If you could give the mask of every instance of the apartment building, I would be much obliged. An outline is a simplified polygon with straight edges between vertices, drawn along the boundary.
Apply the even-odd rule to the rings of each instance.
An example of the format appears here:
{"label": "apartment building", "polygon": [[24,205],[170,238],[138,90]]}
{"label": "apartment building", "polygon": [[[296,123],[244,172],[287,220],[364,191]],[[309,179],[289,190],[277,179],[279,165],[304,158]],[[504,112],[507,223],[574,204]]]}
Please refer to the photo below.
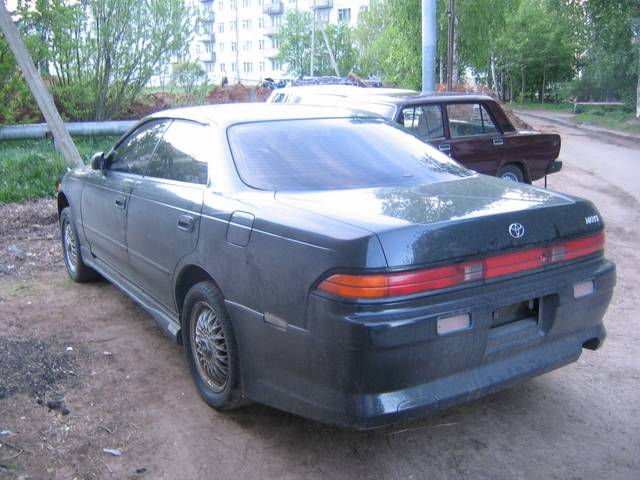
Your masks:
{"label": "apartment building", "polygon": [[246,84],[258,83],[265,78],[286,79],[287,66],[275,58],[279,51],[278,41],[275,37],[285,20],[286,13],[291,10],[310,11],[314,12],[317,25],[342,22],[355,26],[360,12],[368,7],[369,0],[197,0],[203,21],[191,47],[191,58],[200,60],[212,83],[220,83],[225,76],[230,83],[240,81]]}

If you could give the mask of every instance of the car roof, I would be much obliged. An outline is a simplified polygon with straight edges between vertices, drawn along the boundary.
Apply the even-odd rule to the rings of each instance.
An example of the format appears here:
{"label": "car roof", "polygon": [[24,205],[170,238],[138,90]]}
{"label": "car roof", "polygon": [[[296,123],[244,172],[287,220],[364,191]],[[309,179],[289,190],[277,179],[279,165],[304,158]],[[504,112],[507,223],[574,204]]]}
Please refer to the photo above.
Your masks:
{"label": "car roof", "polygon": [[277,93],[283,93],[289,95],[321,95],[321,94],[341,96],[362,95],[406,95],[417,94],[417,92],[409,89],[391,88],[361,87],[354,85],[341,85],[319,85],[291,86],[279,88],[275,90],[272,94]]}
{"label": "car roof", "polygon": [[222,104],[177,108],[157,112],[145,118],[168,118],[192,120],[201,123],[214,123],[222,127],[239,123],[275,120],[326,118],[374,117],[375,115],[355,109],[335,107],[283,104],[261,103],[234,103],[232,104]]}
{"label": "car roof", "polygon": [[389,94],[377,96],[373,99],[371,99],[361,96],[352,99],[355,101],[374,101],[377,103],[390,103],[396,105],[406,103],[437,102],[447,101],[448,102],[481,101],[495,101],[492,97],[488,95],[471,93],[449,92],[434,92],[432,93],[410,94]]}

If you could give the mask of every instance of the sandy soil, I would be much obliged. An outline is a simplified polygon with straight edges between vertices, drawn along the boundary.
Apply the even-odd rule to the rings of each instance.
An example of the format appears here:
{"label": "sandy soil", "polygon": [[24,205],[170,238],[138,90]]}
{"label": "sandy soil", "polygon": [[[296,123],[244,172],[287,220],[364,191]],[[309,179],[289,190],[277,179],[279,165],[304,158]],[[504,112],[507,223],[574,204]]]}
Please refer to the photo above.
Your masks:
{"label": "sandy soil", "polygon": [[[151,318],[107,282],[74,285],[63,270],[53,202],[40,202],[27,206],[5,205],[0,208],[0,433],[0,477],[30,479],[212,478],[265,479],[366,478],[417,479],[425,478],[514,479],[638,479],[640,474],[640,357],[637,353],[640,336],[635,312],[640,304],[636,281],[640,275],[640,206],[635,198],[574,163],[565,161],[565,170],[549,179],[551,188],[592,198],[607,221],[608,255],[618,263],[618,286],[606,319],[609,337],[599,352],[585,351],[579,362],[503,392],[416,422],[367,433],[336,429],[256,404],[224,415],[207,407],[198,397],[189,376],[181,348],[164,337]],[[589,142],[590,138],[563,132],[563,141]],[[103,452],[111,448],[119,456]]]}

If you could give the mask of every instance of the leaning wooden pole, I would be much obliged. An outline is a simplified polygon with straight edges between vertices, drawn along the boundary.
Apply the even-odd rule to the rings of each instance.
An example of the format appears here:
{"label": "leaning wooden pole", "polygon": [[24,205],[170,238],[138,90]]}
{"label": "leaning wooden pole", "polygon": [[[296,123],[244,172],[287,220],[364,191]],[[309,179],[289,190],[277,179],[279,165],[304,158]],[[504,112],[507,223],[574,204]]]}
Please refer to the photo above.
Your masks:
{"label": "leaning wooden pole", "polygon": [[49,92],[41,78],[25,45],[5,5],[4,1],[0,1],[0,27],[21,69],[33,95],[52,133],[57,147],[61,152],[66,160],[80,166],[85,165],[73,141],[66,128]]}

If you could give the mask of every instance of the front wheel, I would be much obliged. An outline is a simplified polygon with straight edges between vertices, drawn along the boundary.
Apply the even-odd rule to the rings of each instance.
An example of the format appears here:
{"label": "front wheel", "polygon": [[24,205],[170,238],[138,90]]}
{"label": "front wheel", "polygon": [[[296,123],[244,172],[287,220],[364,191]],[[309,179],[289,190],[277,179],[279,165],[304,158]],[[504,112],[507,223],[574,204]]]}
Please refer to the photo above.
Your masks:
{"label": "front wheel", "polygon": [[73,221],[70,207],[65,207],[60,214],[60,223],[63,254],[65,264],[69,277],[75,282],[81,283],[97,279],[99,276],[96,272],[85,264],[82,258],[78,236]]}
{"label": "front wheel", "polygon": [[200,395],[209,405],[218,410],[229,410],[243,405],[238,353],[234,334],[230,319],[225,307],[222,295],[213,282],[200,282],[190,289],[185,299],[182,316],[182,325],[185,338],[184,345],[186,358],[193,378]]}
{"label": "front wheel", "polygon": [[513,165],[506,165],[501,167],[497,173],[496,176],[505,180],[517,182],[524,182],[524,177],[523,172],[519,166]]}

